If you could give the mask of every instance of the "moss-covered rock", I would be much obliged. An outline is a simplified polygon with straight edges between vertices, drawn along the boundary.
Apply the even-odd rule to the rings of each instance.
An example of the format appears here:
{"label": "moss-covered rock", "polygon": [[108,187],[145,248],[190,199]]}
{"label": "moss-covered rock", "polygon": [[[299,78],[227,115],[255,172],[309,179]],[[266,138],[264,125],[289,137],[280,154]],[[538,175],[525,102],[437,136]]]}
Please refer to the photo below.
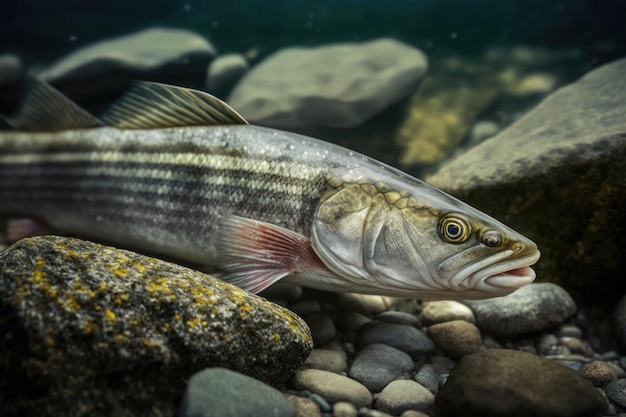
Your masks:
{"label": "moss-covered rock", "polygon": [[19,241],[0,256],[0,415],[173,415],[189,377],[203,368],[214,366],[227,367],[281,388],[307,356],[313,345],[307,325],[290,311],[205,274],[156,259],[80,240],[48,236]]}

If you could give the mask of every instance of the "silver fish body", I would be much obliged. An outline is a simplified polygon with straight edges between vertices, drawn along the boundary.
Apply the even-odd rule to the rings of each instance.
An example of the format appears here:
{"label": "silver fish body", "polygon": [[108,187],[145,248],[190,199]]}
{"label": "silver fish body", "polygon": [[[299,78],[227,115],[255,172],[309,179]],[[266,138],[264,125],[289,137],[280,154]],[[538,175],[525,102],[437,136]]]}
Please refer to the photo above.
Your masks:
{"label": "silver fish body", "polygon": [[540,257],[535,243],[480,211],[423,182],[386,165],[336,145],[292,133],[244,124],[153,128],[123,128],[109,126],[46,132],[4,132],[0,134],[0,214],[41,218],[55,230],[206,265],[218,265],[225,279],[256,292],[283,278],[307,286],[324,289],[433,299],[482,298],[504,295],[535,279],[531,266]]}

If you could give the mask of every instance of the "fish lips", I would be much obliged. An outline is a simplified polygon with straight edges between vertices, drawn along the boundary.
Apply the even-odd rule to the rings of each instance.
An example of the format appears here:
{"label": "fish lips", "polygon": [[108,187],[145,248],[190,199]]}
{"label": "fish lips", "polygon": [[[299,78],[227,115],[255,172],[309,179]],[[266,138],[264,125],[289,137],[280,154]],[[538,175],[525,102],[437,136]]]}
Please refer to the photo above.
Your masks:
{"label": "fish lips", "polygon": [[482,278],[483,285],[499,288],[506,290],[514,290],[531,283],[535,280],[536,276],[535,271],[530,266],[536,263],[540,257],[540,253],[538,252],[528,256],[500,263],[477,272]]}

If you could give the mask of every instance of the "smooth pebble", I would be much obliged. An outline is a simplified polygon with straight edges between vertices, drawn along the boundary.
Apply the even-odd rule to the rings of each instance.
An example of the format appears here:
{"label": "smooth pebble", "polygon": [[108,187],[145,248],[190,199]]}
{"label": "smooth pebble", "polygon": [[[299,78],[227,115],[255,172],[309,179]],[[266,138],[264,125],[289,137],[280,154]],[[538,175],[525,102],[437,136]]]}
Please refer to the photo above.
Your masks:
{"label": "smooth pebble", "polygon": [[478,352],[482,349],[482,341],[480,332],[476,326],[469,322],[461,320],[455,320],[432,325],[428,329],[428,335],[434,342],[436,346],[444,351],[444,353],[454,359],[458,359],[465,355]]}
{"label": "smooth pebble", "polygon": [[348,375],[352,378],[360,382],[364,385],[372,392],[378,392],[401,375],[410,373],[413,369],[414,364],[410,356],[406,353],[387,345],[375,343],[366,346],[357,354],[350,368]]}
{"label": "smooth pebble", "polygon": [[373,343],[379,343],[386,344],[407,353],[414,359],[419,356],[432,353],[435,349],[434,343],[424,333],[412,326],[389,323],[373,323],[368,325],[364,326],[357,340],[357,344],[360,348]]}
{"label": "smooth pebble", "polygon": [[412,410],[426,412],[431,412],[436,397],[428,390],[417,382],[410,380],[396,380],[387,385],[380,394],[376,402],[376,408],[393,415],[398,415],[407,410]]}
{"label": "smooth pebble", "polygon": [[426,304],[419,317],[423,324],[427,326],[434,324],[456,320],[462,320],[475,324],[475,319],[474,314],[470,308],[460,302],[448,300],[442,301],[434,301]]}
{"label": "smooth pebble", "polygon": [[307,369],[296,373],[291,382],[294,388],[298,390],[307,390],[320,395],[331,404],[341,401],[349,401],[357,407],[364,407],[372,404],[372,396],[368,389],[360,383],[350,378],[327,371],[312,369]]}

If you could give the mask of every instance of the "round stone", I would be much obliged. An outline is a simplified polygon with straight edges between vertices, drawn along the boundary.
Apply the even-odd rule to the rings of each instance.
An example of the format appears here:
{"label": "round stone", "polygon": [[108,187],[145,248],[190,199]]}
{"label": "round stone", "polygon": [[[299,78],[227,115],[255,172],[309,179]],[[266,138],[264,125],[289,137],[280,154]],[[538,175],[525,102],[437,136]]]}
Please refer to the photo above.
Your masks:
{"label": "round stone", "polygon": [[412,326],[389,323],[371,323],[373,324],[364,326],[357,340],[357,344],[360,348],[373,343],[380,343],[388,345],[407,353],[414,359],[419,356],[431,353],[435,350],[435,346],[432,341],[424,333]]}
{"label": "round stone", "polygon": [[621,378],[623,379],[618,379],[607,384],[605,388],[606,395],[610,402],[620,409],[622,410],[626,410],[626,378]]}
{"label": "round stone", "polygon": [[222,368],[209,368],[192,376],[185,392],[178,414],[181,417],[248,417],[258,416],[289,417],[295,416],[295,410],[292,404],[285,398],[281,392],[253,378]]}
{"label": "round stone", "polygon": [[471,323],[475,323],[475,319],[474,314],[470,308],[460,302],[447,300],[445,301],[435,301],[427,303],[420,314],[420,319],[424,325],[428,326],[434,324],[456,320],[463,320]]}
{"label": "round stone", "polygon": [[435,400],[435,396],[431,392],[415,381],[409,380],[396,380],[387,385],[380,394],[376,402],[376,408],[393,415],[398,415],[407,410],[423,411],[427,413],[431,412]]}
{"label": "round stone", "polygon": [[594,361],[584,365],[580,371],[580,375],[589,381],[596,386],[604,386],[610,382],[617,379],[617,374],[610,365],[603,361]]}
{"label": "round stone", "polygon": [[337,373],[345,372],[348,368],[346,354],[341,350],[317,348],[312,351],[301,367],[301,369],[317,369]]}
{"label": "round stone", "polygon": [[368,389],[360,383],[350,378],[327,371],[312,369],[298,371],[291,381],[292,386],[298,390],[307,390],[322,396],[325,400],[331,404],[341,401],[346,401],[351,403],[358,407],[366,407],[372,403],[372,396]]}
{"label": "round stone", "polygon": [[359,351],[353,362],[348,374],[350,377],[360,382],[373,392],[377,392],[381,390],[388,384],[403,374],[407,374],[411,372],[414,366],[411,357],[406,353],[387,345],[374,343],[369,345]]}
{"label": "round stone", "polygon": [[418,328],[422,326],[419,318],[412,314],[404,312],[396,311],[386,311],[376,316],[376,320],[383,322],[401,324],[413,326]]}
{"label": "round stone", "polygon": [[332,413],[333,417],[358,417],[358,411],[354,405],[348,402],[341,401],[334,404]]}
{"label": "round stone", "polygon": [[548,359],[523,352],[506,349],[492,349],[463,357],[456,365],[438,395],[435,406],[435,416],[444,417],[479,415],[485,417],[507,416],[512,417],[543,417],[574,416],[601,417],[607,406],[607,402],[592,384],[571,370]]}
{"label": "round stone", "polygon": [[571,297],[563,288],[551,283],[535,283],[523,287],[508,296],[484,300],[465,301],[474,312],[478,328],[486,333],[496,336],[520,336],[545,330],[562,323],[576,312],[576,305]]}
{"label": "round stone", "polygon": [[[308,398],[301,397],[296,395],[284,394],[286,399],[292,404],[296,412],[296,416],[321,417],[322,415],[320,408],[315,402]],[[260,412],[258,415],[261,416]]]}
{"label": "round stone", "polygon": [[324,313],[312,313],[302,317],[309,326],[315,346],[323,346],[329,343],[336,335],[336,329],[334,323],[328,314]]}
{"label": "round stone", "polygon": [[429,364],[425,364],[417,371],[413,378],[418,383],[426,388],[435,395],[438,393],[439,387],[439,376],[436,370],[433,366]]}
{"label": "round stone", "polygon": [[482,342],[480,332],[476,326],[469,322],[461,320],[456,320],[432,325],[428,329],[428,334],[438,348],[442,349],[447,355],[454,359],[458,359],[465,355],[478,352],[482,349]]}

